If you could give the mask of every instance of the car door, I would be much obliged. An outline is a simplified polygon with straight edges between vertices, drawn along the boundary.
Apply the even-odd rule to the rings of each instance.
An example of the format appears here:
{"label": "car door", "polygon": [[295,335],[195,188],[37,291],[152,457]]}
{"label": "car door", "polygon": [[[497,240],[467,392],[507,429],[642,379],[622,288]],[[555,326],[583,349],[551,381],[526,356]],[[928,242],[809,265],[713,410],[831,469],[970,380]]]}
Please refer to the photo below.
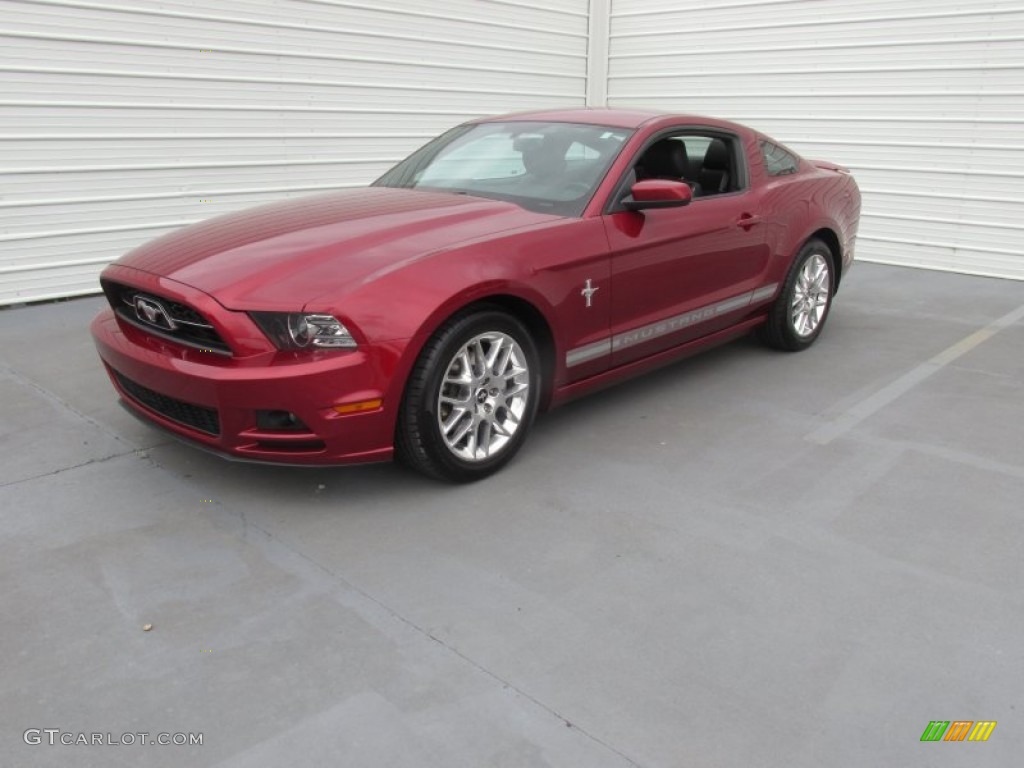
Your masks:
{"label": "car door", "polygon": [[[653,141],[676,140],[689,147],[689,155],[695,155],[715,137],[727,141],[732,155],[731,179],[727,189],[706,194],[696,187],[694,200],[685,207],[652,209],[636,212],[623,209],[614,201],[603,219],[611,253],[611,307],[612,365],[622,365],[728,327],[747,314],[751,296],[768,262],[768,248],[756,194],[750,188],[742,146],[737,137],[721,134],[702,135],[691,130],[654,136]],[[637,160],[620,187],[626,195],[632,181],[640,173],[649,143],[637,153]],[[700,158],[688,157],[687,182],[700,176]]]}

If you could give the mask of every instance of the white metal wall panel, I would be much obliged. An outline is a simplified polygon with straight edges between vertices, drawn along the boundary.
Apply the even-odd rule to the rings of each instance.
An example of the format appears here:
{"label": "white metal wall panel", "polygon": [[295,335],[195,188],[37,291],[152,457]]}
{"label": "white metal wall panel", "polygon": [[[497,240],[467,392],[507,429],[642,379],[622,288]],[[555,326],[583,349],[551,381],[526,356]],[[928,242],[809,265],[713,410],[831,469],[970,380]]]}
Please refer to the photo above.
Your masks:
{"label": "white metal wall panel", "polygon": [[0,305],[96,292],[98,270],[128,249],[169,229],[259,202],[366,183],[417,146],[444,129],[471,117],[520,109],[585,104],[589,0],[305,0],[0,0]]}
{"label": "white metal wall panel", "polygon": [[690,0],[611,0],[608,99],[610,106],[650,106],[721,116],[752,124],[809,157],[834,160],[853,168],[865,197],[857,257],[867,260],[1024,279],[1024,44],[1024,0]]}

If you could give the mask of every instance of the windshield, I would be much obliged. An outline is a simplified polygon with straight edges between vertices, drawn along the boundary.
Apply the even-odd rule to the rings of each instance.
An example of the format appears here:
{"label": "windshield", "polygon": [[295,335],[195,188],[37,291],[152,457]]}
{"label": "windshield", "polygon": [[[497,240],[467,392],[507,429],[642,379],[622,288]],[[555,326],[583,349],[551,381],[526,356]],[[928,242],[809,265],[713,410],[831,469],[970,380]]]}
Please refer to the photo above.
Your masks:
{"label": "windshield", "polygon": [[632,130],[584,124],[517,121],[459,126],[424,146],[375,181],[373,186],[423,188],[467,194],[512,202],[530,210],[566,216],[580,216]]}

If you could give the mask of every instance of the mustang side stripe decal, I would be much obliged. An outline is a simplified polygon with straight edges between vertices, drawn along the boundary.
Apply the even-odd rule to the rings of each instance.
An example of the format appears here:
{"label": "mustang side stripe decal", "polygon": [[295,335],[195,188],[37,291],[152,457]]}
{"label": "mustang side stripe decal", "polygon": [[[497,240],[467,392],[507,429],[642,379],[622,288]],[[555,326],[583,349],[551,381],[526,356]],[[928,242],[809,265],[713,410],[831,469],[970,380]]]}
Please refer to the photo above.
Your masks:
{"label": "mustang side stripe decal", "polygon": [[752,303],[773,297],[778,287],[778,283],[774,283],[762,287],[754,291],[750,302]]}
{"label": "mustang side stripe decal", "polygon": [[566,356],[566,364],[570,367],[594,359],[607,355],[611,350],[611,338],[606,339],[577,348],[568,352]]}
{"label": "mustang side stripe decal", "polygon": [[778,287],[778,283],[772,283],[752,291],[675,316],[570,350],[566,355],[566,366],[571,367],[607,355],[612,351],[622,349],[672,333],[728,312],[736,310],[773,297]]}

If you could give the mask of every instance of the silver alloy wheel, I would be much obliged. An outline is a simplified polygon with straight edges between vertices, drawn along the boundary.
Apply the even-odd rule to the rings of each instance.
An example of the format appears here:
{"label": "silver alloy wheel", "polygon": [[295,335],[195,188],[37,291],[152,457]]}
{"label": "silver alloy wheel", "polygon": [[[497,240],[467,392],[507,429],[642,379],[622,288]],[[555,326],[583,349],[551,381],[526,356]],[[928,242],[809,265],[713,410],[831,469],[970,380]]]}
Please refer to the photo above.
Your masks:
{"label": "silver alloy wheel", "polygon": [[447,366],[438,395],[437,419],[440,432],[448,449],[456,456],[466,461],[479,462],[498,454],[509,442],[520,428],[529,400],[530,375],[527,358],[517,341],[510,335],[495,331],[477,335],[459,349]]}
{"label": "silver alloy wheel", "polygon": [[823,319],[830,298],[831,284],[828,262],[822,255],[815,253],[802,265],[794,286],[790,318],[794,332],[801,337],[807,337],[814,333]]}

